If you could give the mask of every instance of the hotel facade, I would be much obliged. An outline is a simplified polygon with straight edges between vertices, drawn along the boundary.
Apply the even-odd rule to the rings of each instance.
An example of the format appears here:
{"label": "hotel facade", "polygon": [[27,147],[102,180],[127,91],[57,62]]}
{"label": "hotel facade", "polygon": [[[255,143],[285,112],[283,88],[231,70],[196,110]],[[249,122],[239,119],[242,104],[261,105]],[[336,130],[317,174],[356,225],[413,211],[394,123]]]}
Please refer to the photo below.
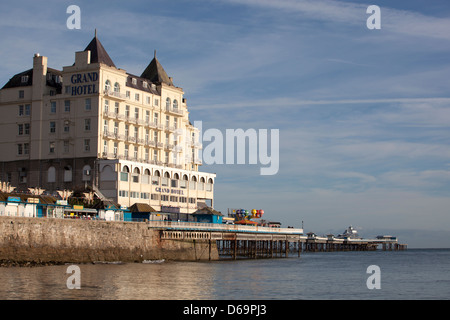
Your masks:
{"label": "hotel facade", "polygon": [[0,181],[24,191],[30,188],[41,188],[50,194],[60,190],[84,190],[92,188],[100,198],[110,199],[125,207],[129,207],[136,203],[146,203],[159,212],[166,207],[179,208],[181,213],[192,213],[204,205],[213,206],[215,174],[200,172],[199,167],[202,163],[198,153],[201,148],[198,129],[191,125],[183,89],[175,86],[155,56],[139,77],[116,67],[96,35],[84,50],[75,53],[75,63],[60,70],[49,68],[47,58],[35,53],[32,68],[13,76],[0,91]]}

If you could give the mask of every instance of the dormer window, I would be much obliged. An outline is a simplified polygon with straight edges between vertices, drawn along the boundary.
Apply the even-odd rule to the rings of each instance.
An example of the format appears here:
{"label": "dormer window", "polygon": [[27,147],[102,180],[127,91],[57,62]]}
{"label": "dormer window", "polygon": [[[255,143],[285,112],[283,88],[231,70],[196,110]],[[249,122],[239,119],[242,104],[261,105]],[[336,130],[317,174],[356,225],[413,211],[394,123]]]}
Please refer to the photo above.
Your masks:
{"label": "dormer window", "polygon": [[132,84],[135,85],[137,84],[137,80],[134,78],[132,78]]}
{"label": "dormer window", "polygon": [[29,76],[27,75],[25,75],[21,77],[21,83],[27,83],[29,78]]}
{"label": "dormer window", "polygon": [[147,81],[146,83],[144,80],[143,85],[143,87],[146,88],[148,87]]}

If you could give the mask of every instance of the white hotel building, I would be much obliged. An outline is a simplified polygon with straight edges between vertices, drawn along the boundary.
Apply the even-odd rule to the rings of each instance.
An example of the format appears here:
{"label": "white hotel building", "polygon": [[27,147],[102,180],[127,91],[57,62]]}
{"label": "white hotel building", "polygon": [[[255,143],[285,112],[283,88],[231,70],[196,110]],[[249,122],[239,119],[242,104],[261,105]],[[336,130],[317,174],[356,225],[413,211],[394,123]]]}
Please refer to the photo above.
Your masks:
{"label": "white hotel building", "polygon": [[129,74],[124,70],[116,67],[96,35],[84,51],[76,52],[74,65],[63,67],[62,71],[47,67],[47,58],[36,53],[33,59],[33,68],[13,76],[0,92],[0,181],[8,182],[19,191],[38,186],[50,193],[60,190],[84,190],[88,186],[93,188],[99,196],[111,199],[123,206],[129,207],[135,203],[146,203],[159,212],[162,206],[178,207],[182,213],[191,213],[204,203],[213,207],[213,197],[215,174],[199,172],[198,167],[202,164],[198,156],[201,147],[198,130],[191,125],[183,90],[174,85],[155,56],[140,76]]}

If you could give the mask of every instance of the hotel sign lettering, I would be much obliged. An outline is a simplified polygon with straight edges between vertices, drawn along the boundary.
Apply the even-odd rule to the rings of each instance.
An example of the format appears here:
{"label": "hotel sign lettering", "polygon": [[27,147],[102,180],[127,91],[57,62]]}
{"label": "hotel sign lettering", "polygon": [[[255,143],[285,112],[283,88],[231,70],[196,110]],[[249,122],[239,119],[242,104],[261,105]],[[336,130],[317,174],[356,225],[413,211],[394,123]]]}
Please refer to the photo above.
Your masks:
{"label": "hotel sign lettering", "polygon": [[179,190],[161,187],[155,187],[155,192],[162,193],[174,194],[179,195],[184,195],[184,190]]}
{"label": "hotel sign lettering", "polygon": [[72,83],[71,92],[72,96],[98,93],[98,86],[97,82],[99,77],[97,72],[89,72],[91,73],[77,74],[73,74],[71,77],[71,85]]}

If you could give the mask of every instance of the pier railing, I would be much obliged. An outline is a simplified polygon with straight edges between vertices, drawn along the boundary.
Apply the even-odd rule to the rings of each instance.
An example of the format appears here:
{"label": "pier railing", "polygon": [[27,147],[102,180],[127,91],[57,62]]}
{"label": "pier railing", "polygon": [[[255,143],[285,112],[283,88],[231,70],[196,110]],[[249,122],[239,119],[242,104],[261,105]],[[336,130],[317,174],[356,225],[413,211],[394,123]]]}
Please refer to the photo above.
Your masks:
{"label": "pier railing", "polygon": [[204,231],[236,232],[257,233],[267,233],[288,234],[303,235],[303,229],[299,228],[287,228],[271,227],[255,226],[251,226],[232,224],[206,223],[197,222],[177,221],[167,221],[151,220],[147,222],[149,227],[156,228],[161,228],[171,230],[181,230]]}

